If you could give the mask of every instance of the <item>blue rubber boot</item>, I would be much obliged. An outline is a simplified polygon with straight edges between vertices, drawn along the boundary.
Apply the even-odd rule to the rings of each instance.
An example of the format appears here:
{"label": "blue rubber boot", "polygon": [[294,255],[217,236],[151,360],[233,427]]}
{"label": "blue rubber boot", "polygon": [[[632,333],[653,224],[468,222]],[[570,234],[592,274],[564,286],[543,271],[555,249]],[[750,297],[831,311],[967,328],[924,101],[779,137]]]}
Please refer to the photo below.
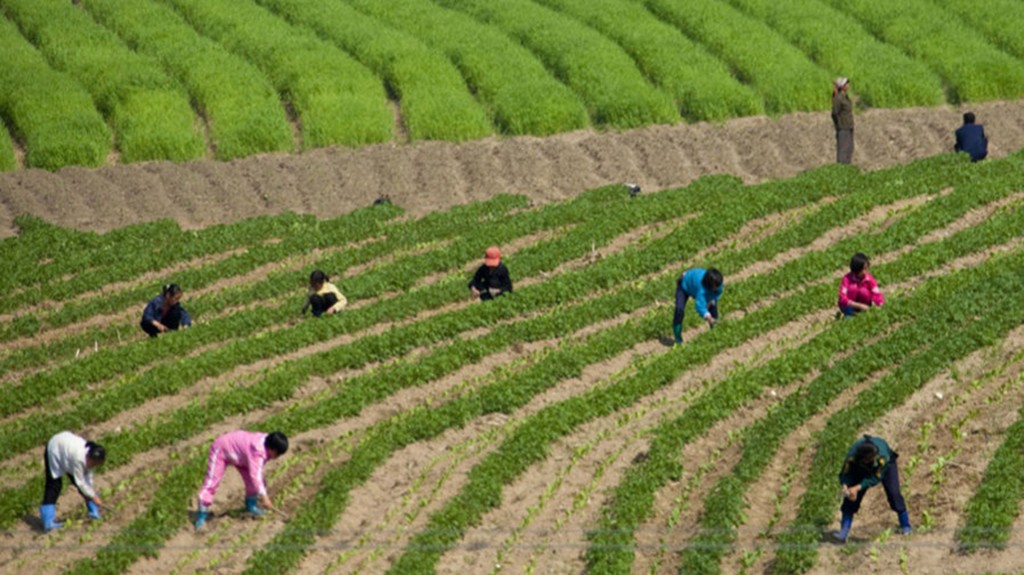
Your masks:
{"label": "blue rubber boot", "polygon": [[853,515],[842,514],[841,525],[841,529],[833,534],[833,535],[836,540],[841,543],[846,543],[852,525]]}
{"label": "blue rubber boot", "polygon": [[264,510],[259,508],[257,504],[258,502],[258,496],[246,496],[245,501],[246,509],[250,514],[258,516],[266,514]]}
{"label": "blue rubber boot", "polygon": [[674,345],[682,345],[683,341],[681,334],[682,330],[682,324],[673,324],[672,328],[674,336]]}
{"label": "blue rubber boot", "polygon": [[209,507],[201,505],[199,505],[196,519],[194,525],[196,530],[202,529],[205,525],[207,521],[209,512]]}
{"label": "blue rubber boot", "polygon": [[900,525],[900,530],[901,534],[906,535],[910,534],[912,532],[912,528],[909,521],[909,517],[907,512],[903,511],[898,514],[899,521]]}
{"label": "blue rubber boot", "polygon": [[91,519],[96,520],[102,519],[101,517],[99,506],[95,502],[91,500],[86,500],[86,506],[88,511],[88,515]]}
{"label": "blue rubber boot", "polygon": [[62,527],[63,523],[59,522],[56,522],[56,510],[54,504],[45,504],[40,506],[40,515],[42,520],[44,532],[49,532],[55,529]]}

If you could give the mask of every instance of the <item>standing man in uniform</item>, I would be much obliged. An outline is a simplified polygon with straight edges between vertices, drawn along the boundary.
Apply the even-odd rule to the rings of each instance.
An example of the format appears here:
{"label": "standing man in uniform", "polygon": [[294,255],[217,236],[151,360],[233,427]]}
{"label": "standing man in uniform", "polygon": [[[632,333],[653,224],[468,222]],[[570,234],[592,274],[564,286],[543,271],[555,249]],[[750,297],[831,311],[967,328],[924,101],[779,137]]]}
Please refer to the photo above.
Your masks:
{"label": "standing man in uniform", "polygon": [[848,93],[850,84],[848,78],[839,77],[834,82],[832,101],[832,110],[831,115],[836,134],[837,162],[847,164],[852,163],[854,148],[853,130],[854,126],[853,105]]}
{"label": "standing man in uniform", "polygon": [[44,452],[45,484],[43,501],[40,510],[44,533],[61,527],[62,523],[56,521],[56,504],[63,486],[62,477],[66,474],[85,500],[89,518],[96,520],[100,519],[99,506],[103,504],[93,484],[93,470],[105,463],[106,451],[101,445],[93,443],[68,431],[63,431],[53,436],[48,442]]}
{"label": "standing man in uniform", "polygon": [[868,489],[881,483],[885,492],[890,508],[897,513],[901,533],[905,535],[912,531],[906,506],[900,491],[898,472],[896,463],[898,456],[882,438],[865,435],[852,445],[848,451],[844,465],[839,475],[844,496],[841,508],[841,529],[833,535],[838,542],[845,543],[848,538],[854,516],[859,509],[863,498]]}

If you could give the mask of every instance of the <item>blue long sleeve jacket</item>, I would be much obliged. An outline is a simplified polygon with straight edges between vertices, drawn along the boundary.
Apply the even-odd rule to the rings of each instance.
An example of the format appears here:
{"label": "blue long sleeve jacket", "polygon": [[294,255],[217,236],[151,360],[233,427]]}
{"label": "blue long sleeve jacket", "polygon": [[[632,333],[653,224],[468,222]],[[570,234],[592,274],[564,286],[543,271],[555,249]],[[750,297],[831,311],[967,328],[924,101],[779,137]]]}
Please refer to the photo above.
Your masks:
{"label": "blue long sleeve jacket", "polygon": [[680,281],[684,293],[695,300],[695,304],[698,315],[702,318],[706,317],[708,311],[707,307],[709,303],[716,302],[721,296],[725,286],[719,286],[716,290],[710,291],[704,289],[702,283],[706,270],[702,268],[693,268],[688,270],[681,276]]}

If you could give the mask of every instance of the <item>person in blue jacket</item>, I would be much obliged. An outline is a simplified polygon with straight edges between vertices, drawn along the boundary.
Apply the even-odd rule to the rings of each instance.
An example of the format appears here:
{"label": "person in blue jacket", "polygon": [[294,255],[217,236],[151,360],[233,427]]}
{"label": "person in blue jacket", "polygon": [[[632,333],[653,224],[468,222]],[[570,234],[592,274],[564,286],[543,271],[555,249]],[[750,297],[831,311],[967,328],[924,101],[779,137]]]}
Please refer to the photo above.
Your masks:
{"label": "person in blue jacket", "polygon": [[191,327],[192,319],[188,313],[180,304],[183,293],[181,288],[176,284],[167,284],[161,289],[161,294],[153,298],[144,309],[142,318],[139,326],[151,337],[157,337],[160,333]]}
{"label": "person in blue jacket", "polygon": [[698,315],[712,328],[718,320],[718,301],[722,294],[724,282],[722,274],[716,268],[692,268],[683,273],[677,282],[675,300],[675,310],[673,320],[673,331],[675,344],[680,346],[683,342],[681,334],[685,308],[688,299],[693,298]]}
{"label": "person in blue jacket", "polygon": [[983,125],[975,123],[975,116],[973,112],[966,112],[963,116],[963,125],[955,131],[955,140],[954,151],[959,152],[967,152],[971,157],[973,163],[983,159],[987,156],[987,138],[985,134]]}

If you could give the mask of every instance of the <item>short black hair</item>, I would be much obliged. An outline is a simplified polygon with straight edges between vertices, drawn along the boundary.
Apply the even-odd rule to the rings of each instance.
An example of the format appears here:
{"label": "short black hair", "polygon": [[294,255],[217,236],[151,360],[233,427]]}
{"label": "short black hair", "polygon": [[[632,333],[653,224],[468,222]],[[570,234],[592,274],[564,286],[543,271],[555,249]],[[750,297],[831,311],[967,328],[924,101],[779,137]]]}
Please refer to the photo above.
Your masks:
{"label": "short black hair", "polygon": [[102,445],[87,441],[86,443],[87,453],[87,457],[100,464],[105,463],[106,457],[106,450]]}
{"label": "short black hair", "polygon": [[879,453],[878,447],[872,442],[866,438],[865,438],[863,442],[858,446],[854,456],[857,463],[864,467],[872,468]]}
{"label": "short black hair", "polygon": [[164,285],[162,289],[162,293],[163,297],[168,297],[180,294],[182,290],[178,284],[174,283],[170,283]]}
{"label": "short black hair", "polygon": [[965,124],[974,124],[976,119],[974,112],[967,112],[963,114],[963,120]]}
{"label": "short black hair", "polygon": [[266,438],[264,444],[265,449],[273,450],[279,456],[283,455],[288,449],[289,444],[288,439],[283,433],[274,431],[276,432],[269,433]]}
{"label": "short black hair", "polygon": [[851,258],[850,265],[850,271],[855,274],[859,273],[864,270],[867,266],[869,262],[869,257],[862,253],[857,253]]}
{"label": "short black hair", "polygon": [[327,274],[320,270],[314,270],[310,275],[310,284],[313,285],[320,284],[329,281]]}
{"label": "short black hair", "polygon": [[706,270],[701,282],[703,288],[710,291],[714,290],[723,285],[723,277],[720,271],[715,268],[710,268]]}

